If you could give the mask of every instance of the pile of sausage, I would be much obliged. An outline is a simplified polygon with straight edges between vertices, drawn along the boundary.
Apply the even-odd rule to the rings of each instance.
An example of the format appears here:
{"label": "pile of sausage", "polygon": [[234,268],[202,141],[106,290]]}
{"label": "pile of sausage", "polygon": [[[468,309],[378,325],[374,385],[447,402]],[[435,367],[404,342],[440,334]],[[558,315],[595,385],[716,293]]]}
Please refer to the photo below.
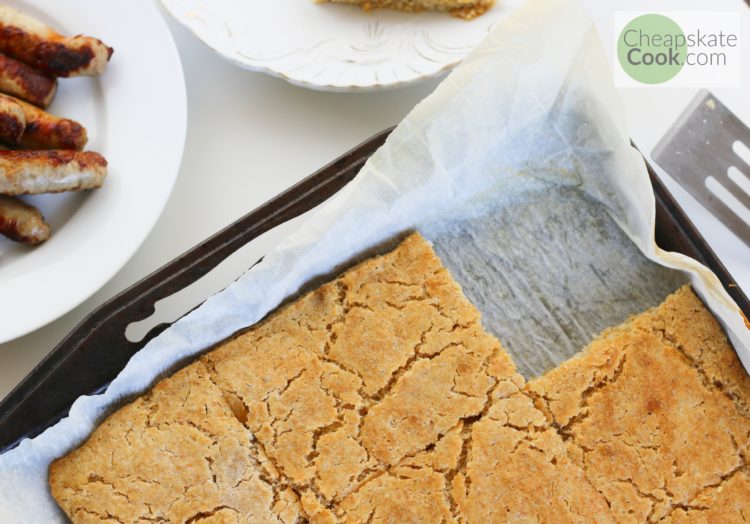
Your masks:
{"label": "pile of sausage", "polygon": [[99,153],[82,151],[88,139],[86,129],[76,121],[55,116],[45,111],[56,93],[58,77],[89,76],[102,74],[114,50],[97,39],[85,36],[65,37],[44,24],[15,9],[0,4],[0,144],[0,233],[13,240],[28,244],[37,244],[49,238],[50,229],[39,210],[15,198],[20,195],[86,190],[100,187],[107,173],[107,162]]}

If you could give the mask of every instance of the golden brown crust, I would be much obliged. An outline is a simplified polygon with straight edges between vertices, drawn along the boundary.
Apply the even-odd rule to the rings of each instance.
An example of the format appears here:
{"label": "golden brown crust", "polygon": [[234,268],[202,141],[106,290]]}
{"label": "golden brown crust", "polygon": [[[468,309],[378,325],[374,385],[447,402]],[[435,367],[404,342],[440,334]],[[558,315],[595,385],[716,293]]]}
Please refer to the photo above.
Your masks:
{"label": "golden brown crust", "polygon": [[750,521],[750,512],[747,501],[750,500],[750,472],[742,470],[724,480],[717,486],[709,487],[685,506],[676,508],[663,522],[667,524],[711,524],[715,523],[728,524],[743,524]]}
{"label": "golden brown crust", "polygon": [[494,5],[495,0],[315,0],[321,3],[326,2],[353,4],[361,6],[363,10],[368,11],[380,8],[387,8],[410,12],[431,11],[442,11],[447,12],[454,16],[468,20],[475,18],[483,14]]}
{"label": "golden brown crust", "polygon": [[206,368],[200,363],[194,363],[156,386],[152,392],[113,414],[97,429],[85,445],[52,464],[49,477],[52,494],[74,522],[96,521],[103,517],[122,522],[160,519],[172,522],[186,522],[215,515],[216,522],[235,515],[253,515],[256,522],[295,522],[300,510],[297,498],[280,483],[273,469],[265,467],[264,460],[249,432],[234,416],[220,389],[211,383]]}
{"label": "golden brown crust", "polygon": [[[713,367],[718,362],[726,363],[737,358],[723,335],[706,317],[707,313],[687,287],[668,299],[663,305],[605,333],[581,354],[527,385],[526,390],[571,445],[571,456],[577,460],[589,480],[607,499],[618,522],[658,521],[677,508],[686,507],[708,487],[719,486],[745,468],[750,435],[750,420],[739,412],[733,399],[718,385],[705,379],[714,370],[725,378],[730,376]],[[733,373],[731,383],[741,398],[740,377]],[[681,350],[671,344],[669,340],[681,340],[686,346]],[[685,348],[695,352],[695,359],[685,358]]]}
{"label": "golden brown crust", "polygon": [[[470,305],[428,245],[414,234],[392,253],[365,262],[285,308],[257,327],[204,357],[217,383],[247,406],[247,424],[272,460],[294,486],[308,486],[326,503],[346,495],[353,482],[397,464],[403,458],[426,447],[463,418],[480,414],[488,400],[488,392],[505,380],[518,387],[522,380],[497,342],[482,331],[477,311]],[[247,376],[260,376],[260,381],[248,382]]]}
{"label": "golden brown crust", "polygon": [[444,476],[427,468],[416,469],[410,468],[393,468],[366,483],[355,493],[346,498],[341,504],[340,508],[342,516],[341,522],[352,523],[375,522],[411,523],[428,522],[440,522],[453,523],[457,522],[451,512],[450,501],[446,494],[446,482]]}
{"label": "golden brown crust", "polygon": [[463,515],[470,522],[506,522],[510,521],[533,522],[614,522],[606,502],[585,478],[581,469],[568,457],[566,445],[554,429],[549,428],[542,413],[535,408],[530,398],[519,393],[496,402],[486,415],[472,427],[470,436],[467,465],[453,480],[451,488]]}
{"label": "golden brown crust", "polygon": [[689,286],[685,286],[667,298],[664,303],[632,319],[633,327],[650,332],[681,352],[698,371],[706,384],[719,388],[734,400],[737,407],[745,416],[750,417],[750,376],[745,370],[717,320],[705,307]]}
{"label": "golden brown crust", "polygon": [[361,437],[363,444],[380,463],[393,465],[406,456],[435,442],[438,437],[463,420],[481,413],[491,400],[491,395],[496,387],[517,386],[521,382],[514,376],[515,370],[509,358],[505,356],[496,340],[481,331],[479,327],[454,331],[452,340],[448,340],[445,348],[433,356],[417,356],[408,371],[402,375],[381,401],[370,408],[362,424]]}
{"label": "golden brown crust", "polygon": [[658,307],[604,333],[579,355],[526,386],[500,344],[482,329],[479,316],[421,236],[411,235],[394,252],[365,262],[287,306],[159,384],[150,393],[110,416],[82,447],[54,463],[50,470],[51,492],[73,521],[156,519],[222,522],[486,522],[653,522],[666,518],[674,522],[738,522],[750,513],[749,480],[750,420],[747,416],[746,378],[718,324],[687,287],[677,292]]}
{"label": "golden brown crust", "polygon": [[[285,307],[158,386],[151,393],[109,417],[83,446],[54,464],[49,475],[53,494],[74,521],[84,521],[88,511],[101,515],[136,515],[205,516],[209,506],[213,520],[232,519],[238,507],[229,481],[209,481],[207,477],[230,462],[239,465],[236,473],[253,481],[241,491],[251,498],[253,511],[267,519],[288,517],[279,510],[280,492],[289,493],[285,506],[289,519],[300,516],[312,522],[365,521],[370,518],[387,522],[458,521],[475,506],[475,499],[496,486],[485,482],[486,471],[529,473],[541,468],[547,474],[535,477],[521,497],[505,490],[490,510],[498,518],[526,503],[529,513],[545,519],[556,513],[564,520],[608,520],[606,504],[562,451],[564,444],[520,390],[524,382],[497,341],[482,330],[478,315],[422,237],[411,235],[392,253],[370,260]],[[494,455],[491,464],[482,458],[493,447],[489,433],[506,431],[529,445],[518,453]],[[153,498],[140,483],[119,484],[120,474],[171,487]],[[535,489],[560,502],[550,507],[530,496]],[[202,485],[222,487],[217,491],[190,491],[189,485],[202,479]],[[226,457],[217,452],[226,438],[232,438]],[[189,451],[174,450],[172,440],[180,447],[189,434]],[[129,499],[101,489],[111,483]],[[127,468],[117,460],[124,453],[128,454]],[[189,498],[172,503],[187,488]],[[192,387],[179,386],[191,375]],[[200,396],[193,404],[184,394]],[[193,425],[204,429],[195,435]]]}

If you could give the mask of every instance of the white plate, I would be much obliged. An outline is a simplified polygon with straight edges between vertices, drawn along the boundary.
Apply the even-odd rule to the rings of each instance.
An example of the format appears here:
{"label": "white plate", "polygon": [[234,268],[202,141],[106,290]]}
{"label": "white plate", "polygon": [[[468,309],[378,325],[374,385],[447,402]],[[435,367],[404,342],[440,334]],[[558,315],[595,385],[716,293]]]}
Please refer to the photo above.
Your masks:
{"label": "white plate", "polygon": [[61,79],[57,96],[49,111],[75,119],[87,127],[89,138],[87,149],[102,153],[109,161],[109,173],[103,188],[84,194],[41,195],[24,199],[40,208],[52,227],[52,238],[40,247],[28,248],[0,238],[0,343],[19,337],[52,321],[81,303],[106,283],[132,256],[155,224],[168,199],[179,169],[186,132],[186,95],[180,60],[170,33],[155,5],[150,0],[131,0],[124,2],[93,0],[18,0],[7,2],[67,34],[82,33],[100,38],[115,50],[107,70],[102,77]]}
{"label": "white plate", "polygon": [[483,38],[498,20],[514,10],[523,0],[501,0],[485,14],[471,21],[466,21],[441,13],[405,13],[389,10],[376,10],[366,14],[358,6],[315,3],[311,0],[161,0],[166,9],[180,22],[191,30],[207,45],[229,61],[241,67],[281,77],[294,84],[319,90],[342,91],[368,91],[405,85],[435,76],[458,64]]}

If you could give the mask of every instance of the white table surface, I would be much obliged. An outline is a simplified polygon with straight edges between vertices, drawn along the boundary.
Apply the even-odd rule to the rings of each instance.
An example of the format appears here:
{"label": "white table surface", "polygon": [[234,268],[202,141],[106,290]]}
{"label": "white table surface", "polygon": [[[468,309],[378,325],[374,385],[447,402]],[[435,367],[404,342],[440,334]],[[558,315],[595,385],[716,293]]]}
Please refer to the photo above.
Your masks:
{"label": "white table surface", "polygon": [[[188,132],[182,168],[172,196],[158,224],[132,259],[108,284],[78,308],[36,332],[0,346],[0,398],[6,395],[77,323],[103,302],[375,133],[398,122],[420,100],[432,91],[439,81],[435,80],[401,90],[363,94],[320,93],[292,86],[280,80],[236,68],[215,55],[186,30],[171,20],[167,20],[183,60],[188,96]],[[200,282],[158,305],[155,320],[128,333],[139,334],[155,323],[176,319],[215,292],[228,285],[295,225],[291,224],[271,232],[237,253]],[[694,94],[694,90],[623,89],[623,97],[630,116],[632,137],[645,153],[649,151]],[[679,187],[667,180],[668,185],[746,293],[750,293],[750,248],[741,243]],[[612,6],[599,0],[585,0],[603,37],[611,38]],[[750,105],[740,89],[715,90],[719,98],[748,122],[750,118]],[[743,84],[748,85],[750,53],[745,52]],[[742,0],[720,2],[725,7],[745,9]],[[645,0],[629,1],[627,9],[647,8]],[[666,10],[670,4],[687,7],[691,2],[673,0],[659,5]]]}

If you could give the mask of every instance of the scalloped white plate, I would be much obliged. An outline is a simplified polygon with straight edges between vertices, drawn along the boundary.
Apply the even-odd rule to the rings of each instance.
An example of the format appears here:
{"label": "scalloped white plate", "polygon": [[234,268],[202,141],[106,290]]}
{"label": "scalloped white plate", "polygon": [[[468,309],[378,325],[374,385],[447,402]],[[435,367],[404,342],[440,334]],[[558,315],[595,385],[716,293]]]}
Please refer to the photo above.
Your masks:
{"label": "scalloped white plate", "polygon": [[161,0],[167,11],[190,30],[208,46],[232,63],[250,70],[264,72],[304,87],[330,91],[369,91],[406,85],[433,77],[457,65],[484,37],[497,21],[512,12],[523,0],[501,0],[485,14],[471,21],[465,21],[443,13],[405,13],[389,10],[377,10],[367,13],[356,6],[336,4],[317,4],[311,0]]}
{"label": "scalloped white plate", "polygon": [[7,0],[8,4],[20,9],[67,34],[88,34],[100,38],[114,48],[112,60],[103,76],[60,79],[58,94],[49,110],[53,113],[76,119],[87,127],[89,139],[87,149],[102,153],[109,162],[109,173],[102,188],[91,192],[32,196],[23,199],[39,207],[52,227],[52,237],[44,244],[31,248],[0,239],[0,343],[22,336],[54,320],[83,302],[115,275],[138,249],[156,222],[166,204],[177,177],[185,139],[187,111],[185,87],[178,53],[165,22],[152,0],[130,0],[126,2],[91,0]]}

